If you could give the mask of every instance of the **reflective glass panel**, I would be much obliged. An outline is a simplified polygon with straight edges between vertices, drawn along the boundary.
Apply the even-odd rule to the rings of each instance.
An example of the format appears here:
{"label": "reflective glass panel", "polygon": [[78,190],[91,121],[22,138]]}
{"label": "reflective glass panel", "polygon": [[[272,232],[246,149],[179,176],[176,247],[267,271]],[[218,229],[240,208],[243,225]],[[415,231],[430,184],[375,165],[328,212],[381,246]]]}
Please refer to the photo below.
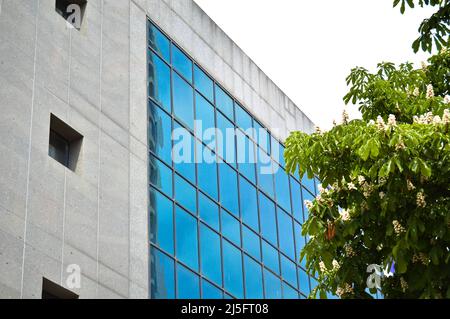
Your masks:
{"label": "reflective glass panel", "polygon": [[149,144],[149,149],[153,152],[170,166],[172,163],[171,153],[172,149],[171,135],[172,129],[172,122],[171,117],[160,108],[153,102],[149,102],[149,126],[148,130]]}
{"label": "reflective glass panel", "polygon": [[309,296],[310,293],[309,278],[307,274],[303,269],[299,268],[298,269],[299,278],[300,292],[301,292],[307,296]]}
{"label": "reflective glass panel", "polygon": [[197,226],[197,221],[195,218],[178,206],[176,208],[176,248],[177,258],[191,268],[198,271],[198,249]]}
{"label": "reflective glass panel", "polygon": [[150,23],[148,23],[148,38],[150,47],[154,49],[157,52],[169,63],[170,63],[170,42],[169,40],[157,27]]}
{"label": "reflective glass panel", "polygon": [[239,178],[240,185],[239,189],[240,193],[240,203],[241,215],[243,222],[255,230],[259,231],[258,204],[257,206],[257,193],[256,189],[253,185],[243,178]]}
{"label": "reflective glass panel", "polygon": [[258,183],[261,189],[272,198],[274,198],[274,189],[273,168],[274,166],[272,161],[268,155],[261,149],[257,147],[257,169]]}
{"label": "reflective glass panel", "polygon": [[173,259],[164,254],[156,248],[152,247],[151,250],[151,276],[153,280],[151,280],[151,299],[175,299],[175,294],[174,263]]}
{"label": "reflective glass panel", "polygon": [[225,240],[222,241],[223,251],[223,259],[224,285],[225,289],[229,292],[234,296],[238,298],[244,298],[243,285],[243,279],[242,260],[241,251]]}
{"label": "reflective glass panel", "polygon": [[264,238],[265,238],[274,245],[277,246],[277,237],[275,205],[270,199],[263,194],[259,192],[260,215],[261,225],[261,232]]}
{"label": "reflective glass panel", "polygon": [[295,219],[301,222],[303,221],[302,206],[302,200],[301,196],[300,183],[297,182],[294,178],[290,177],[291,194],[292,206],[293,215]]}
{"label": "reflective glass panel", "polygon": [[286,281],[295,288],[297,288],[298,283],[297,278],[297,268],[295,264],[291,261],[282,255],[280,255],[281,261],[281,274],[284,280]]}
{"label": "reflective glass panel", "polygon": [[244,250],[250,255],[260,261],[261,259],[260,237],[255,233],[251,230],[245,226],[242,227],[243,246]]}
{"label": "reflective glass panel", "polygon": [[306,221],[308,218],[309,212],[305,204],[304,203],[305,200],[313,201],[315,197],[310,193],[302,187],[302,191],[303,207],[303,214],[304,218],[303,221]]}
{"label": "reflective glass panel", "polygon": [[262,244],[262,248],[263,262],[265,266],[266,267],[270,269],[274,272],[278,274],[280,274],[279,260],[279,254],[277,250],[272,246],[265,241],[263,239]]}
{"label": "reflective glass panel", "polygon": [[209,136],[206,134],[215,134],[215,116],[214,109],[213,105],[209,102],[200,94],[196,92],[195,98],[196,108],[196,115],[197,125],[195,130],[195,134],[200,138],[205,140],[204,142],[209,145],[211,141],[211,145],[215,140],[215,136]]}
{"label": "reflective glass panel", "polygon": [[215,90],[216,98],[216,105],[229,119],[234,120],[233,112],[233,101],[229,95],[223,91],[220,87],[216,85],[216,92]]}
{"label": "reflective glass panel", "polygon": [[156,187],[170,197],[172,197],[172,170],[161,161],[151,154],[149,160],[149,165],[150,183]]}
{"label": "reflective glass panel", "polygon": [[287,214],[283,210],[279,209],[277,213],[278,223],[278,233],[280,234],[279,239],[279,246],[282,252],[283,252],[289,257],[294,260],[295,258],[294,236],[293,235],[293,219]]}
{"label": "reflective glass panel", "polygon": [[[235,105],[236,118],[236,122],[237,126],[241,128],[244,132],[249,129],[253,129],[253,122],[252,118],[249,113],[247,113],[242,106],[240,106],[237,102]],[[248,136],[253,137],[253,133]],[[250,131],[246,132],[249,133]]]}
{"label": "reflective glass panel", "polygon": [[198,185],[200,188],[202,190],[210,196],[217,200],[218,200],[218,190],[217,171],[217,167],[216,156],[213,151],[197,141],[197,158],[202,155],[202,162],[198,161],[197,167],[198,175]]}
{"label": "reflective glass panel", "polygon": [[260,265],[248,256],[244,255],[245,282],[246,292],[246,299],[263,299],[263,286],[262,269]]}
{"label": "reflective glass panel", "polygon": [[199,276],[180,264],[177,264],[177,286],[178,290],[177,297],[179,299],[196,299],[200,298]]}
{"label": "reflective glass panel", "polygon": [[174,113],[177,118],[185,125],[192,130],[194,130],[194,112],[193,101],[194,103],[193,89],[188,83],[175,73],[173,73],[173,103]]}
{"label": "reflective glass panel", "polygon": [[173,203],[169,199],[153,188],[150,189],[150,237],[152,242],[167,252],[173,255],[174,251],[173,232],[174,232],[173,225]]}
{"label": "reflective glass panel", "polygon": [[195,86],[199,92],[201,92],[209,101],[213,102],[214,100],[214,90],[213,86],[214,86],[213,82],[196,64],[194,67],[194,76]]}
{"label": "reflective glass panel", "polygon": [[220,199],[222,206],[231,212],[237,217],[239,216],[238,199],[238,193],[237,186],[238,188],[237,173],[230,166],[222,162],[219,166],[219,172],[220,180],[219,178],[220,190]]}
{"label": "reflective glass panel", "polygon": [[203,275],[215,283],[221,286],[222,284],[221,259],[221,255],[220,238],[218,234],[211,230],[205,225],[201,224],[200,227],[200,235],[201,257],[201,270]]}
{"label": "reflective glass panel", "polygon": [[166,111],[171,112],[171,97],[170,70],[169,66],[153,52],[148,52],[148,84],[149,96],[151,97],[161,104]]}
{"label": "reflective glass panel", "polygon": [[284,282],[282,283],[283,289],[283,299],[298,299],[299,297],[298,292],[289,285]]}
{"label": "reflective glass panel", "polygon": [[198,196],[199,208],[199,214],[200,218],[210,226],[216,230],[219,231],[219,207],[210,199],[206,196],[200,192],[199,192]]}
{"label": "reflective glass panel", "polygon": [[[294,223],[294,235],[296,243],[296,258],[297,262],[300,262],[300,255],[302,250],[303,250],[305,243],[305,238],[302,236],[301,231],[301,225],[295,222]],[[306,256],[301,262],[300,264],[304,267],[306,267]]]}
{"label": "reflective glass panel", "polygon": [[173,45],[172,48],[172,63],[176,71],[180,73],[185,79],[192,83],[192,62],[177,46]]}
{"label": "reflective glass panel", "polygon": [[218,111],[217,115],[218,145],[218,152],[219,156],[232,166],[236,167],[236,154],[235,129],[233,123],[227,119],[220,113]]}
{"label": "reflective glass panel", "polygon": [[303,178],[301,180],[302,185],[313,194],[315,193],[315,187],[314,180],[308,178],[306,172],[303,176]]}
{"label": "reflective glass panel", "polygon": [[273,274],[269,271],[265,269],[264,272],[265,294],[265,298],[268,299],[281,299],[282,295],[281,290],[281,282],[279,278],[278,278]]}
{"label": "reflective glass panel", "polygon": [[196,173],[195,154],[194,138],[190,132],[176,122],[175,121],[174,126],[175,132],[173,136],[173,141],[174,145],[173,152],[173,158],[175,169],[180,174],[187,179],[193,184],[197,183],[195,173]]}
{"label": "reflective glass panel", "polygon": [[182,206],[190,211],[195,215],[197,211],[196,200],[196,189],[190,184],[185,180],[177,174],[175,176],[175,197],[176,201],[182,205]]}
{"label": "reflective glass panel", "polygon": [[239,171],[247,178],[255,184],[256,184],[255,169],[256,169],[255,144],[243,133],[239,129],[236,132],[236,138],[237,144],[236,142],[237,151],[236,156],[237,154],[238,167]]}
{"label": "reflective glass panel", "polygon": [[222,225],[221,230],[224,236],[231,241],[236,245],[240,247],[241,246],[240,231],[240,224],[238,220],[230,214],[224,210],[221,210],[222,216],[221,214],[221,219]]}
{"label": "reflective glass panel", "polygon": [[221,290],[207,281],[206,280],[202,280],[202,298],[205,299],[223,299],[223,294]]}
{"label": "reflective glass panel", "polygon": [[284,169],[277,165],[275,168],[276,172],[275,173],[275,182],[276,196],[278,204],[285,210],[289,212],[291,212],[290,192],[289,185],[289,178],[288,174],[284,171]]}

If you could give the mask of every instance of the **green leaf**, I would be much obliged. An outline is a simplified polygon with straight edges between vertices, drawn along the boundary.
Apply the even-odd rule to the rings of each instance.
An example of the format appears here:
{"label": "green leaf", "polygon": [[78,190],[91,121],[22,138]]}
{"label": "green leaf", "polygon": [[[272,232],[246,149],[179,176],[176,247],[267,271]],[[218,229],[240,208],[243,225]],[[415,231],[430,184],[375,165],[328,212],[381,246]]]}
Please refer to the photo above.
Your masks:
{"label": "green leaf", "polygon": [[388,176],[391,171],[392,167],[392,160],[390,159],[389,161],[384,164],[381,168],[379,172],[379,177],[383,177],[383,178]]}

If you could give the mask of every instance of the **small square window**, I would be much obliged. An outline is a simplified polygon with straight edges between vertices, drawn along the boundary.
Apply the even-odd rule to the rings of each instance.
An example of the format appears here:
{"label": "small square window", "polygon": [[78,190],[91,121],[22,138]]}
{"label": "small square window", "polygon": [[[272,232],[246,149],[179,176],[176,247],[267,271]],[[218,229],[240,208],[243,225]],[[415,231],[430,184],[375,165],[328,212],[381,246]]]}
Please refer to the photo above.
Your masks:
{"label": "small square window", "polygon": [[49,146],[48,155],[74,172],[77,169],[83,136],[51,113],[50,120]]}
{"label": "small square window", "polygon": [[68,290],[61,286],[45,278],[43,278],[42,294],[41,297],[43,299],[78,299],[79,297],[78,295],[69,290]]}
{"label": "small square window", "polygon": [[55,4],[55,8],[56,12],[62,16],[68,23],[78,30],[80,30],[82,24],[85,11],[87,3],[87,0],[56,0]]}

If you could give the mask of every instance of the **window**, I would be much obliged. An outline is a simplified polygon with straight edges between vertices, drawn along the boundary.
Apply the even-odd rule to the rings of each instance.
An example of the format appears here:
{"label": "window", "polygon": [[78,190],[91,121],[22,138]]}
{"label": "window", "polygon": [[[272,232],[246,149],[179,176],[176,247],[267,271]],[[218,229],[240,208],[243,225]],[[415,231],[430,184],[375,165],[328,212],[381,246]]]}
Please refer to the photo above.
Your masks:
{"label": "window", "polygon": [[212,80],[196,65],[194,67],[194,76],[195,86],[199,92],[203,94],[209,101],[213,102],[214,100],[214,85]]}
{"label": "window", "polygon": [[175,292],[174,263],[173,259],[164,254],[156,248],[152,247],[151,250],[151,293],[151,298],[156,299],[175,299]]}
{"label": "window", "polygon": [[222,243],[223,249],[223,256],[224,288],[228,291],[233,295],[238,298],[244,298],[243,287],[243,281],[242,258],[241,251],[225,240],[224,239]]}
{"label": "window", "polygon": [[66,21],[72,25],[75,29],[80,30],[81,28],[87,4],[87,0],[56,0],[55,4],[55,8],[56,12],[62,16]]}
{"label": "window", "polygon": [[178,206],[176,208],[176,252],[177,258],[191,268],[195,270],[199,270],[198,257],[198,248],[197,225],[197,221],[195,218]]}
{"label": "window", "polygon": [[157,27],[150,23],[148,23],[148,39],[150,47],[161,56],[166,60],[166,62],[170,63],[170,42],[169,40]]}
{"label": "window", "polygon": [[261,232],[264,238],[265,238],[275,246],[277,246],[277,235],[275,205],[270,199],[261,193],[259,193],[260,213],[261,228]]}
{"label": "window", "polygon": [[66,167],[75,172],[79,166],[79,158],[82,144],[83,136],[54,115],[50,114],[50,119],[49,146],[48,155]]}
{"label": "window", "polygon": [[239,178],[240,186],[239,188],[240,192],[240,204],[241,214],[243,222],[255,230],[259,231],[258,207],[257,204],[257,192],[255,187],[250,183],[243,178]]}
{"label": "window", "polygon": [[256,133],[255,140],[260,147],[266,152],[270,155],[270,138],[269,134],[265,128],[259,123],[256,121],[254,121],[254,127],[256,131],[255,130]]}
{"label": "window", "polygon": [[258,146],[257,151],[257,169],[258,183],[261,189],[272,198],[274,198],[274,192],[273,169],[273,163],[269,156],[260,148]]}
{"label": "window", "polygon": [[263,286],[262,269],[260,265],[248,256],[244,256],[245,281],[246,293],[246,299],[263,299]]}
{"label": "window", "polygon": [[261,259],[261,252],[260,241],[261,241],[259,236],[251,230],[245,226],[243,226],[242,228],[243,246],[244,250],[250,255],[256,259],[260,261]]}
{"label": "window", "polygon": [[277,169],[276,173],[275,174],[275,182],[276,186],[275,186],[277,202],[283,209],[289,212],[291,212],[290,192],[289,185],[289,177],[283,168],[282,168],[276,164],[277,165],[275,169]]}
{"label": "window", "polygon": [[230,96],[226,93],[225,93],[223,89],[216,85],[216,89],[215,93],[216,97],[216,104],[219,110],[223,112],[229,119],[234,121],[233,101]]}
{"label": "window", "polygon": [[205,280],[202,280],[202,298],[205,299],[221,299],[223,298],[223,294],[221,290],[212,284]]}
{"label": "window", "polygon": [[272,246],[265,241],[263,239],[262,244],[262,248],[263,262],[265,266],[266,267],[270,269],[274,272],[278,274],[280,273],[279,259],[279,255],[277,250]]}
{"label": "window", "polygon": [[278,278],[269,271],[265,269],[264,272],[265,294],[265,298],[268,299],[281,299],[282,294],[281,291],[281,282],[279,278]]}
{"label": "window", "polygon": [[196,189],[190,184],[177,174],[175,176],[175,198],[177,202],[181,204],[184,208],[188,209],[191,213],[196,214],[197,210],[196,199]]}
{"label": "window", "polygon": [[297,274],[296,265],[291,261],[282,255],[280,255],[281,261],[281,272],[283,279],[291,285],[296,288],[298,284],[297,278]]}
{"label": "window", "polygon": [[159,247],[170,254],[174,254],[173,229],[174,224],[173,221],[173,202],[159,192],[152,188],[151,187],[150,196],[150,237],[152,242]]}
{"label": "window", "polygon": [[153,155],[151,155],[149,161],[149,171],[150,177],[149,179],[151,184],[153,185],[168,196],[172,197],[173,192],[172,191],[172,170],[166,165],[158,159]]}
{"label": "window", "polygon": [[177,46],[173,45],[172,48],[172,55],[173,60],[172,63],[176,71],[180,74],[187,80],[191,83],[192,83],[192,62]]}
{"label": "window", "polygon": [[41,298],[44,299],[78,299],[79,296],[71,291],[66,289],[63,287],[45,278],[43,278],[42,293]]}
{"label": "window", "polygon": [[149,104],[149,126],[148,130],[149,146],[150,151],[157,155],[161,159],[167,164],[171,167],[172,161],[172,144],[171,139],[172,125],[172,121],[169,115],[165,112],[158,106],[154,102],[150,101]]}
{"label": "window", "polygon": [[299,268],[299,280],[300,292],[306,295],[307,297],[310,293],[310,289],[309,278],[307,274],[303,269]]}
{"label": "window", "polygon": [[198,174],[198,184],[199,188],[212,197],[216,200],[218,200],[218,192],[217,169],[216,156],[214,152],[199,142],[197,140],[197,150],[198,154],[197,158],[201,158],[203,160],[198,162],[197,166]]}
{"label": "window", "polygon": [[[214,109],[213,105],[208,102],[202,95],[196,92],[195,96],[196,110],[196,120],[201,122],[201,128],[196,126],[195,131],[196,136],[203,138],[209,138],[209,136],[207,137],[204,131],[209,130],[206,133],[210,134],[212,130],[215,134],[215,122]],[[215,136],[214,137],[209,140],[205,140],[205,143],[215,143]],[[211,147],[214,149],[216,147]],[[205,137],[203,135],[205,134]]]}
{"label": "window", "polygon": [[305,237],[302,236],[301,231],[302,230],[300,224],[299,224],[296,222],[294,222],[294,234],[296,245],[296,259],[302,266],[306,268],[306,258],[304,258],[300,263],[300,255],[305,245]]}
{"label": "window", "polygon": [[201,224],[200,227],[200,232],[201,270],[204,276],[215,283],[221,286],[222,285],[221,256],[220,238],[218,234],[211,230],[205,225]]}
{"label": "window", "polygon": [[294,237],[293,234],[293,221],[291,217],[282,210],[278,209],[277,215],[278,221],[278,234],[280,234],[279,239],[279,245],[282,252],[283,252],[292,259],[295,259]]}
{"label": "window", "polygon": [[304,221],[303,220],[302,208],[301,195],[300,185],[294,178],[290,177],[291,194],[292,206],[292,210],[294,218],[300,222]]}
{"label": "window", "polygon": [[161,105],[167,112],[171,113],[171,90],[170,73],[170,69],[168,65],[159,57],[153,52],[149,51],[148,56],[148,86],[149,96]]}
{"label": "window", "polygon": [[239,221],[227,212],[225,210],[221,210],[221,221],[222,225],[221,230],[224,236],[238,246],[241,246],[240,229],[240,225]]}
{"label": "window", "polygon": [[173,72],[173,103],[174,113],[177,118],[190,129],[193,131],[194,129],[194,115],[193,98],[194,100],[193,92],[193,88],[184,80],[180,76]]}
{"label": "window", "polygon": [[220,198],[222,206],[231,212],[237,217],[239,216],[238,200],[238,196],[237,187],[238,187],[237,174],[230,166],[225,163],[219,164],[219,168]]}
{"label": "window", "polygon": [[217,204],[216,204],[205,195],[200,192],[199,193],[198,201],[199,203],[199,215],[202,221],[203,221],[211,227],[216,230],[219,231],[219,208]]}
{"label": "window", "polygon": [[241,173],[248,179],[253,183],[256,184],[256,173],[255,168],[256,170],[255,144],[243,133],[239,130],[236,130],[237,148],[237,154],[238,168]]}
{"label": "window", "polygon": [[172,155],[174,163],[175,170],[188,180],[193,184],[197,183],[196,182],[196,178],[195,149],[194,138],[190,132],[176,122],[174,124],[174,129],[177,133],[173,137],[173,143],[174,145]]}
{"label": "window", "polygon": [[308,178],[306,172],[303,176],[303,178],[301,180],[302,185],[310,192],[313,194],[315,193],[315,187],[314,180]]}
{"label": "window", "polygon": [[232,122],[230,121],[224,116],[221,113],[217,112],[217,118],[218,142],[223,146],[218,148],[219,156],[232,166],[236,167],[236,151],[235,132],[235,128]]}
{"label": "window", "polygon": [[[253,128],[253,122],[251,116],[243,109],[244,108],[237,103],[235,105],[236,118],[236,122],[237,126],[241,128],[243,131],[247,133],[246,131]],[[250,137],[253,138],[253,134],[251,134]]]}
{"label": "window", "polygon": [[199,276],[180,264],[177,264],[177,299],[196,299],[200,298]]}
{"label": "window", "polygon": [[283,283],[282,285],[283,289],[283,299],[299,299],[298,292],[289,285],[284,282]]}
{"label": "window", "polygon": [[314,200],[314,196],[304,188],[302,186],[302,190],[303,208],[303,222],[307,220],[308,218],[309,212],[305,204],[304,203],[305,200],[313,201]]}

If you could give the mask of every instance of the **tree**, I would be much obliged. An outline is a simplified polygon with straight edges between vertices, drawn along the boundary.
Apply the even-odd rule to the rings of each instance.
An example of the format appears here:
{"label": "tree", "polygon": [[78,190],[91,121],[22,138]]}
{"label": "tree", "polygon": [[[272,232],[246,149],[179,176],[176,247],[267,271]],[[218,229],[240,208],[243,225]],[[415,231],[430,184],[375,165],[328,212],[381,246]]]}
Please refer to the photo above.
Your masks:
{"label": "tree", "polygon": [[[347,79],[350,90],[344,98],[345,103],[358,103],[363,119],[349,121],[347,113],[343,114],[342,124],[336,125],[328,132],[317,131],[310,135],[300,132],[293,132],[286,141],[285,157],[288,171],[292,173],[299,171],[300,176],[307,174],[310,179],[315,175],[323,182],[319,194],[313,202],[304,202],[310,213],[302,228],[302,234],[311,238],[302,251],[301,258],[306,258],[307,271],[318,278],[319,283],[310,296],[326,298],[326,292],[331,292],[343,298],[372,298],[367,291],[368,265],[379,265],[384,269],[395,265],[394,276],[383,278],[380,289],[386,298],[450,298],[450,96],[450,50],[443,49],[428,60],[429,65],[423,64],[422,69],[416,69],[408,62],[397,67],[391,63],[380,63],[375,74],[361,67],[353,69]],[[370,292],[375,294],[376,288],[371,287]],[[423,1],[427,4],[440,1]]]}

